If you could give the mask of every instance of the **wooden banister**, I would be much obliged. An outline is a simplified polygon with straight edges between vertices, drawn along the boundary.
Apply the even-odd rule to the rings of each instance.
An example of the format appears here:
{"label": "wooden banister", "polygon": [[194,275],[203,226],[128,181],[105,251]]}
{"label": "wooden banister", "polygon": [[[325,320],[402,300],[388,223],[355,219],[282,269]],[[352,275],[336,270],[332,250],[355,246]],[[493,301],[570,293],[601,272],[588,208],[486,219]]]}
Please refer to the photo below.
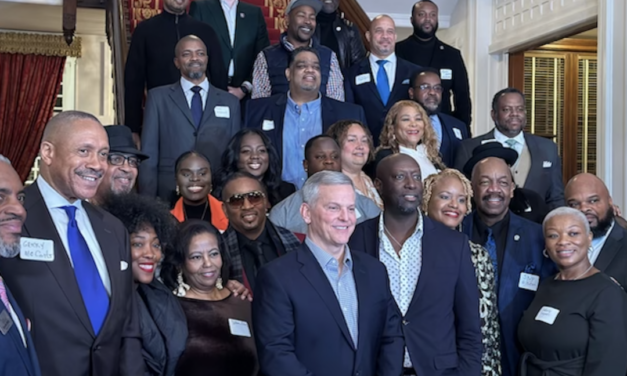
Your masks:
{"label": "wooden banister", "polygon": [[125,0],[109,0],[107,8],[107,32],[108,40],[112,50],[114,89],[115,105],[115,124],[124,124],[125,115],[124,104],[124,70],[126,59],[128,52],[128,40],[129,35],[128,24],[129,26],[128,17],[129,12],[126,9]]}
{"label": "wooden banister", "polygon": [[357,0],[341,0],[339,7],[340,12],[344,13],[346,19],[347,19],[354,23],[359,29],[366,48],[369,50],[369,46],[366,42],[365,35],[366,31],[369,30],[370,25],[371,21]]}

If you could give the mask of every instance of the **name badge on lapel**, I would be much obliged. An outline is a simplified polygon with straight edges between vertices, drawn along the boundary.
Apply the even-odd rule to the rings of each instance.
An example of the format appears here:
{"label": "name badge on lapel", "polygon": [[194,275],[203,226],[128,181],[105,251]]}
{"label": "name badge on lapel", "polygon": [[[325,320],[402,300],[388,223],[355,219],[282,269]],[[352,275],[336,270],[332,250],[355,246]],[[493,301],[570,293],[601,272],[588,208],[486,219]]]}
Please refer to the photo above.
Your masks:
{"label": "name badge on lapel", "polygon": [[522,289],[525,289],[531,291],[537,291],[539,285],[539,281],[540,279],[538,275],[530,274],[525,272],[521,272],[519,280],[519,284],[518,287]]}
{"label": "name badge on lapel", "polygon": [[214,109],[215,116],[219,118],[230,118],[230,108],[226,106],[216,106]]}
{"label": "name badge on lapel", "polygon": [[406,79],[402,81],[402,85],[409,85],[410,81],[409,83],[409,79]]}
{"label": "name badge on lapel", "polygon": [[452,70],[450,69],[440,69],[440,75],[442,80],[452,80],[452,75],[453,77]]}
{"label": "name badge on lapel", "polygon": [[20,241],[20,258],[24,260],[50,262],[54,261],[54,242],[51,240],[30,238],[26,237],[22,237]]}
{"label": "name badge on lapel", "polygon": [[275,129],[274,121],[272,120],[264,120],[262,124],[262,130],[265,131],[270,131]]}
{"label": "name badge on lapel", "polygon": [[251,332],[248,323],[245,321],[238,320],[234,319],[228,319],[231,334],[236,336],[247,337],[251,337]]}
{"label": "name badge on lapel", "polygon": [[543,168],[551,168],[552,166],[552,162],[548,161],[544,161],[543,164]]}
{"label": "name badge on lapel", "polygon": [[4,309],[0,315],[0,332],[4,335],[6,335],[11,328],[13,324],[13,321],[10,316],[6,309]]}
{"label": "name badge on lapel", "polygon": [[127,262],[122,260],[120,263],[120,267],[121,271],[124,271],[128,269],[128,264]]}
{"label": "name badge on lapel", "polygon": [[554,323],[560,311],[560,310],[551,307],[545,306],[540,309],[540,310],[535,318],[536,321],[541,321],[551,325]]}
{"label": "name badge on lapel", "polygon": [[453,131],[455,135],[458,139],[462,140],[462,136],[461,131],[457,128],[453,128]]}
{"label": "name badge on lapel", "polygon": [[365,83],[371,82],[371,79],[370,74],[366,73],[368,74],[363,74],[356,76],[355,80],[355,84],[357,85],[361,85]]}

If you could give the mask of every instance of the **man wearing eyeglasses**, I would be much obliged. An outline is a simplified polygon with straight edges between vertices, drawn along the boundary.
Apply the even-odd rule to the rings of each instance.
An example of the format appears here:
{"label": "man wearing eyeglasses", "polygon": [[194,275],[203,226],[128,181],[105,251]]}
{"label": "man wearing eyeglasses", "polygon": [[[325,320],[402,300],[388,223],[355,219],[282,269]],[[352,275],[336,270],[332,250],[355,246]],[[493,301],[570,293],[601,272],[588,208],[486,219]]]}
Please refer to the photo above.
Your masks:
{"label": "man wearing eyeglasses", "polygon": [[469,138],[468,130],[465,124],[453,116],[442,113],[441,109],[443,88],[439,72],[435,69],[431,68],[424,68],[413,75],[411,81],[411,85],[409,89],[409,97],[421,105],[426,111],[429,116],[431,124],[435,131],[438,140],[440,153],[443,161],[446,166],[452,166],[455,156],[455,152],[462,140]]}
{"label": "man wearing eyeglasses", "polygon": [[231,267],[230,274],[231,278],[244,284],[250,291],[254,292],[256,285],[255,281],[258,270],[267,263],[287,253],[298,249],[302,243],[291,231],[273,224],[267,219],[266,214],[270,206],[268,201],[266,188],[260,180],[245,172],[238,172],[231,175],[226,181],[222,192],[223,210],[229,221],[229,226],[223,234],[225,248],[231,259]]}
{"label": "man wearing eyeglasses", "polygon": [[122,125],[112,125],[104,127],[108,136],[110,148],[108,156],[108,167],[99,186],[95,197],[89,201],[97,206],[100,203],[109,195],[117,195],[129,193],[135,185],[138,174],[138,167],[141,161],[148,158],[147,154],[142,153],[138,150],[133,142],[132,133],[129,127]]}

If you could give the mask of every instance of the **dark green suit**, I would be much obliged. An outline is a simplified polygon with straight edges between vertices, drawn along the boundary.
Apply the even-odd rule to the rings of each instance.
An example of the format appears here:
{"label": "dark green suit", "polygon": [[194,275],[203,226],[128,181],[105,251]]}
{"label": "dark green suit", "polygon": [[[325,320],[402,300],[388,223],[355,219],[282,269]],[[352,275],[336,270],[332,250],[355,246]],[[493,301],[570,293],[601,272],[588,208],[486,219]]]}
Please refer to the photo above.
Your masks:
{"label": "dark green suit", "polygon": [[218,34],[225,67],[227,72],[232,58],[234,62],[234,74],[229,86],[240,87],[244,81],[252,82],[252,75],[254,62],[259,52],[270,44],[266,23],[262,12],[259,7],[239,1],[237,5],[235,38],[233,47],[231,44],[227,22],[219,0],[199,0],[191,2],[189,14],[195,18],[210,25]]}

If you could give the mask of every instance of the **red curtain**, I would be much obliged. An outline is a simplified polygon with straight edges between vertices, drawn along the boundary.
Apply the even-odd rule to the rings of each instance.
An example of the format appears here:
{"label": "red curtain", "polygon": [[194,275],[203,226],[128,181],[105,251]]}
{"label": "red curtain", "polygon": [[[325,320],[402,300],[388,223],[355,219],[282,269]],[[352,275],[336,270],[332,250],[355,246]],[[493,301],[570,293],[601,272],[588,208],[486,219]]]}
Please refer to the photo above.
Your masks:
{"label": "red curtain", "polygon": [[39,150],[39,146],[45,125],[52,115],[58,92],[59,93],[66,57],[0,53],[0,153],[11,160],[12,164],[20,176],[22,181],[26,180]]}

